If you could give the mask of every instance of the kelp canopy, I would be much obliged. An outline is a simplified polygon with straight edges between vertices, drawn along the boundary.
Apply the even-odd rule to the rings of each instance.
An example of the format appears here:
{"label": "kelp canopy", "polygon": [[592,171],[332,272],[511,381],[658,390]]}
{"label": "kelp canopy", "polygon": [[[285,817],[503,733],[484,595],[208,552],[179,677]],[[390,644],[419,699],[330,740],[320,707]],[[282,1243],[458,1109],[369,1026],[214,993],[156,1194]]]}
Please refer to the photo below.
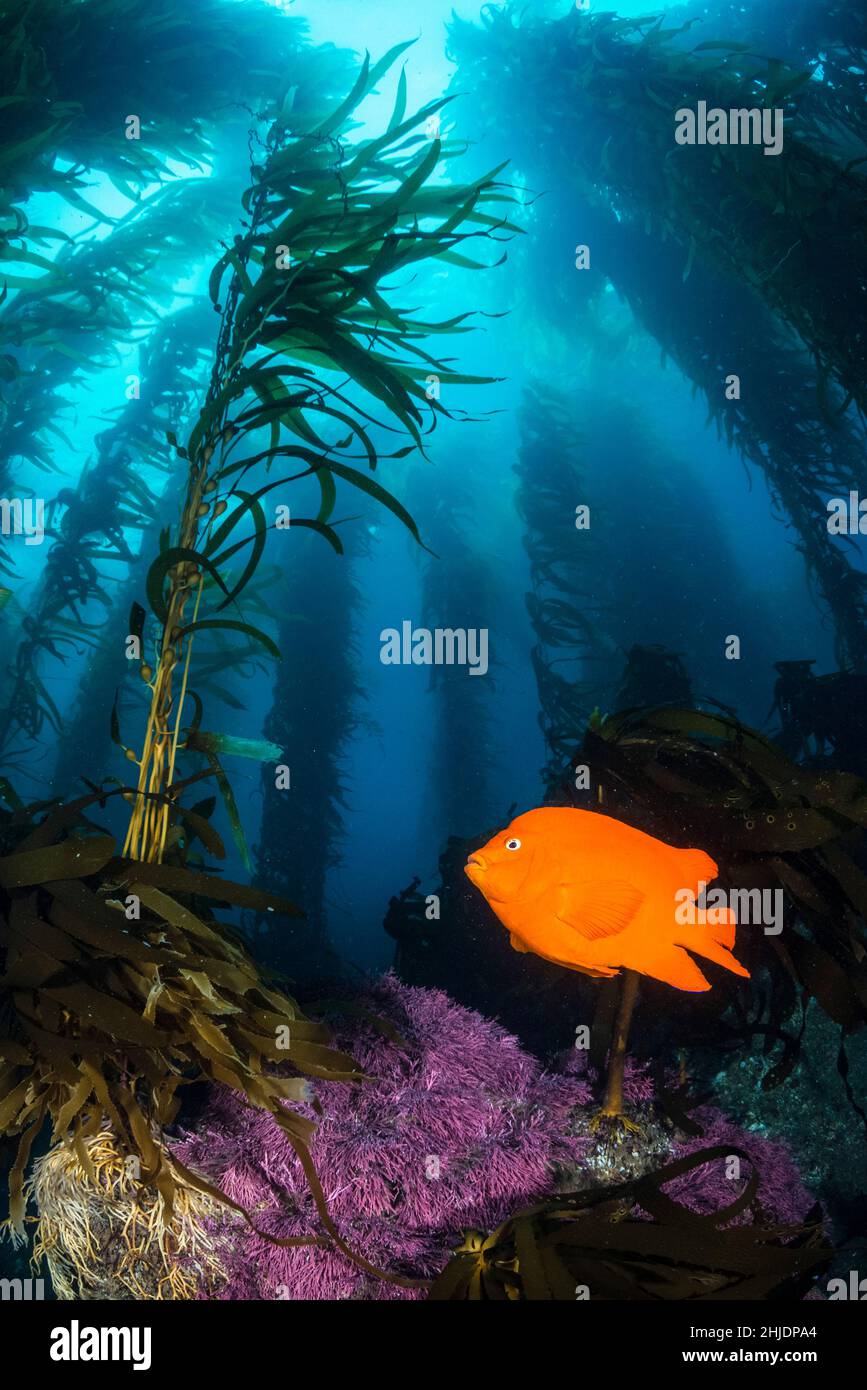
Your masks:
{"label": "kelp canopy", "polygon": [[[811,576],[835,623],[840,663],[863,669],[867,658],[867,585],[851,544],[828,544],[825,503],[860,486],[864,445],[863,410],[867,386],[862,318],[865,195],[863,127],[864,27],[834,7],[787,7],[799,14],[789,49],[792,65],[732,38],[742,14],[725,5],[700,18],[687,11],[683,26],[657,18],[634,20],[576,10],[546,24],[527,6],[485,6],[480,27],[456,19],[449,40],[459,66],[455,87],[471,86],[484,117],[487,154],[506,148],[539,198],[533,204],[535,253],[526,266],[541,301],[565,313],[584,312],[588,286],[613,285],[643,325],[707,400],[709,419],[740,454],[766,476],[776,510],[790,524]],[[784,150],[774,159],[749,146],[720,146],[706,152],[674,144],[674,112],[702,100],[727,108],[777,104],[786,112]],[[561,238],[564,224],[591,248],[592,271],[578,276]],[[819,53],[841,80],[810,81]],[[522,93],[522,120],[511,121],[509,93]],[[732,372],[748,385],[734,398],[724,387]]]}
{"label": "kelp canopy", "polygon": [[[173,4],[77,0],[70,3],[14,4],[3,9],[5,97],[0,116],[0,159],[5,203],[0,258],[5,289],[0,308],[0,471],[28,465],[47,473],[60,471],[56,450],[72,451],[65,421],[71,413],[70,392],[111,367],[137,342],[147,368],[147,338],[165,334],[161,315],[172,302],[174,283],[234,226],[240,177],[235,145],[244,154],[253,101],[273,116],[291,87],[295,120],[313,125],[322,120],[353,80],[349,53],[309,45],[303,23],[248,0],[228,8],[218,0],[197,0],[180,15]],[[32,766],[32,741],[58,724],[44,669],[86,646],[89,636],[52,579],[70,564],[69,601],[101,596],[93,561],[113,561],[114,537],[124,511],[110,505],[105,536],[90,530],[84,555],[70,555],[68,526],[36,600],[21,606],[11,547],[3,543],[2,621],[13,641],[23,634],[4,692],[0,744],[17,769]],[[136,466],[167,463],[166,422],[157,431],[137,434],[124,485],[136,496]],[[89,224],[79,237],[31,220],[28,200],[37,193],[53,195],[39,204],[85,215]],[[126,214],[112,215],[86,194],[100,180],[132,204]],[[203,170],[217,162],[217,171],[207,179],[179,177],[177,168]],[[63,502],[48,508],[49,536]],[[117,454],[101,464],[117,480]],[[183,94],[185,115],[179,118],[178,95]]]}
{"label": "kelp canopy", "polygon": [[[309,45],[303,20],[287,17],[252,0],[240,0],[230,8],[216,0],[190,0],[182,12],[168,0],[154,0],[146,6],[132,0],[12,0],[2,10],[3,91],[8,94],[0,119],[0,145],[4,154],[3,216],[17,235],[39,235],[20,207],[34,191],[50,191],[101,221],[110,220],[84,196],[87,171],[103,170],[122,193],[135,199],[147,187],[173,179],[169,161],[195,166],[212,158],[212,123],[223,109],[253,100],[273,109],[290,85],[297,84],[295,108],[299,121],[312,130],[350,85],[351,55]],[[144,139],[128,138],[126,122],[129,115],[140,118]],[[29,257],[7,245],[4,260],[27,262]],[[50,277],[55,273],[50,263],[40,265]]]}
{"label": "kelp canopy", "polygon": [[[799,95],[813,74],[753,53],[745,44],[706,42],[687,54],[671,42],[678,29],[665,29],[663,19],[628,19],[575,11],[560,20],[542,25],[522,18],[518,7],[487,7],[480,30],[458,20],[452,31],[452,48],[486,90],[493,91],[503,71],[538,118],[561,122],[557,146],[579,165],[583,179],[625,216],[651,219],[656,232],[685,244],[688,265],[696,254],[740,280],[745,278],[764,302],[798,333],[815,357],[820,384],[831,378],[863,409],[867,404],[863,339],[851,323],[863,321],[867,280],[867,183],[857,167],[844,167],[818,150],[798,127]],[[709,180],[703,149],[673,146],[673,112],[701,101],[714,108],[783,107],[791,122],[781,154],[769,160],[750,145],[715,146]],[[848,255],[844,258],[814,252],[834,247],[845,224]]]}

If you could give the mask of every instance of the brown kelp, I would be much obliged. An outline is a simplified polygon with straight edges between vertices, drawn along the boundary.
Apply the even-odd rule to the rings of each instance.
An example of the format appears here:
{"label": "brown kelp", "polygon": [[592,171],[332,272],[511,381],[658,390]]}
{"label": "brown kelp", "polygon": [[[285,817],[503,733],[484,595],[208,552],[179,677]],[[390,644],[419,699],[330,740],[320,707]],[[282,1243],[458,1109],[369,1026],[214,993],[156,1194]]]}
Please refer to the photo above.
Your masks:
{"label": "brown kelp", "polygon": [[[436,102],[406,119],[404,82],[387,132],[346,152],[334,163],[335,146],[358,105],[406,45],[372,68],[367,59],[349,98],[319,129],[297,136],[281,115],[270,128],[264,161],[254,167],[254,181],[243,200],[250,224],[216,264],[210,278],[210,293],[221,314],[220,333],[207,401],[180,454],[190,471],[180,530],[150,568],[147,584],[149,606],[158,626],[155,668],[144,658],[140,672],[151,696],[143,749],[128,755],[139,764],[138,791],[125,847],[132,856],[158,862],[165,850],[171,817],[168,804],[153,799],[173,781],[178,751],[203,751],[225,791],[218,736],[204,736],[198,714],[183,738],[181,724],[194,637],[211,631],[238,631],[278,656],[272,638],[224,609],[237,603],[259,563],[269,526],[262,500],[305,477],[317,483],[318,511],[311,517],[292,517],[290,526],[317,530],[339,553],[342,544],[331,521],[341,480],[387,506],[417,538],[416,524],[402,505],[354,461],[360,457],[372,471],[378,456],[369,432],[377,419],[319,373],[341,371],[411,441],[391,455],[398,458],[422,444],[423,409],[433,423],[446,411],[417,384],[433,368],[445,383],[468,381],[428,354],[415,340],[429,332],[464,324],[427,325],[388,303],[379,287],[385,277],[433,256],[447,260],[471,237],[490,238],[504,220],[485,211],[484,204],[504,195],[492,176],[468,186],[427,187],[435,168],[456,151],[418,130],[445,102]],[[254,469],[285,460],[297,470],[248,492],[242,486]],[[246,458],[236,453],[262,430],[264,437]],[[174,704],[176,667],[181,698]],[[237,540],[238,525],[253,532]],[[239,838],[237,816],[225,797]]]}
{"label": "brown kelp", "polygon": [[[305,1100],[304,1074],[360,1080],[352,1060],[329,1048],[327,1032],[303,1018],[293,1000],[269,984],[233,932],[210,915],[212,902],[260,912],[297,912],[286,900],[196,869],[197,840],[211,858],[226,854],[202,803],[184,804],[188,789],[213,776],[222,792],[240,848],[244,837],[221,759],[228,753],[273,757],[271,745],[204,730],[202,696],[189,685],[192,640],[199,637],[196,670],[207,677],[214,653],[200,657],[201,636],[240,638],[242,660],[251,646],[279,655],[272,639],[242,616],[237,600],[252,593],[269,529],[263,498],[306,477],[315,495],[314,516],[290,518],[292,530],[317,533],[342,552],[335,514],[338,482],[349,484],[393,512],[417,539],[416,524],[400,503],[362,468],[423,446],[425,394],[416,382],[432,368],[448,383],[466,382],[420,345],[429,332],[465,331],[464,318],[432,325],[395,306],[382,281],[428,258],[463,261],[456,248],[508,225],[485,206],[504,197],[493,176],[465,185],[432,183],[433,174],[455,149],[419,132],[439,102],[408,118],[403,77],[389,128],[379,137],[344,145],[355,109],[404,49],[403,44],[374,66],[365,60],[349,98],[310,131],[300,133],[287,105],[270,127],[243,204],[248,219],[211,274],[210,288],[221,322],[207,399],[184,445],[168,436],[187,473],[179,526],[166,529],[145,583],[150,614],[135,604],[127,637],[139,641],[140,675],[149,696],[141,754],[128,746],[116,714],[111,735],[140,770],[136,790],[108,783],[70,806],[22,805],[7,784],[2,923],[0,1132],[19,1139],[11,1183],[13,1232],[23,1234],[25,1169],[35,1138],[50,1119],[54,1140],[72,1143],[82,1168],[94,1180],[87,1146],[108,1119],[120,1151],[140,1162],[143,1183],[157,1187],[168,1222],[178,1183],[202,1190],[202,1181],[168,1158],[161,1134],[177,1113],[179,1087],[201,1076],[222,1081],[273,1113],[301,1159],[326,1233],[301,1242],[345,1244],[331,1221],[306,1147],[311,1121],[283,1102]],[[91,816],[94,805],[108,812],[119,796],[132,804],[124,849]],[[248,477],[283,461],[296,471],[247,491]],[[371,433],[382,428],[409,440],[390,455],[376,450]],[[332,372],[352,383],[365,404],[330,382]],[[180,776],[178,754],[196,759],[196,770]],[[443,408],[430,406],[430,428]]]}
{"label": "brown kelp", "polygon": [[750,1224],[731,1224],[735,1218],[750,1210],[758,1186],[754,1169],[741,1195],[722,1210],[700,1215],[663,1190],[666,1184],[704,1163],[729,1157],[732,1149],[704,1148],[634,1181],[555,1197],[519,1212],[490,1233],[470,1231],[430,1292],[431,1301],[476,1301],[675,1300],[706,1301],[733,1299],[803,1298],[818,1273],[829,1265],[833,1252],[824,1238],[819,1208],[801,1225],[768,1226],[755,1218]]}
{"label": "brown kelp", "polygon": [[[292,999],[268,985],[239,940],[210,914],[214,903],[292,914],[298,909],[279,898],[176,865],[145,865],[116,855],[114,837],[100,832],[87,812],[118,792],[91,795],[57,809],[16,805],[7,789],[2,821],[3,854],[0,864],[3,909],[0,942],[3,948],[0,1125],[3,1134],[21,1136],[10,1180],[10,1222],[16,1237],[24,1233],[23,1179],[31,1148],[47,1119],[56,1138],[70,1141],[85,1172],[94,1177],[85,1142],[97,1135],[107,1116],[123,1152],[139,1157],[143,1182],[156,1186],[170,1215],[177,1177],[195,1188],[196,1179],[169,1164],[159,1136],[179,1111],[179,1088],[196,1075],[221,1080],[270,1109],[287,1134],[302,1147],[311,1122],[279,1103],[305,1098],[303,1075],[359,1076],[352,1060],[328,1049],[326,1030],[305,1020]],[[224,853],[218,835],[190,811],[186,820],[219,859]],[[298,1077],[276,1076],[266,1064],[286,1060]]]}

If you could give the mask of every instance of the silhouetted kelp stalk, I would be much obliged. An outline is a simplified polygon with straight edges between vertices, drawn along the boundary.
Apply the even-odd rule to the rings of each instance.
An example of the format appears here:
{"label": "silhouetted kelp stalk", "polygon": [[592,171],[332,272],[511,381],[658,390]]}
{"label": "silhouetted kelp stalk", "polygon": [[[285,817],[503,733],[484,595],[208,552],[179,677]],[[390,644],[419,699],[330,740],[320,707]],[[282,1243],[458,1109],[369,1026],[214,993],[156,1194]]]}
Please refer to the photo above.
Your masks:
{"label": "silhouetted kelp stalk", "polygon": [[[815,374],[807,356],[781,331],[775,319],[747,288],[740,290],[705,266],[695,265],[684,284],[679,249],[672,243],[660,246],[640,228],[595,209],[584,218],[593,227],[592,242],[604,250],[598,260],[643,325],[707,400],[709,416],[720,436],[765,475],[774,502],[793,529],[810,578],[834,620],[839,664],[863,669],[867,660],[867,583],[857,564],[857,549],[847,536],[834,545],[827,535],[827,503],[830,497],[845,497],[858,488],[862,476],[863,433],[843,417],[830,424],[815,393]],[[751,385],[737,397],[724,399],[720,384],[735,361],[742,381]]]}
{"label": "silhouetted kelp stalk", "polygon": [[[430,732],[430,800],[433,816],[430,821],[447,834],[462,834],[469,828],[485,823],[495,812],[491,804],[491,777],[495,759],[491,734],[492,696],[495,670],[470,678],[465,665],[431,665],[428,691],[433,700],[434,719]],[[498,610],[497,587],[490,560],[474,533],[473,497],[470,488],[450,480],[447,493],[433,471],[420,468],[409,481],[414,505],[425,517],[431,552],[418,557],[422,568],[421,607],[423,625],[430,632],[462,626],[488,632],[495,629]]]}
{"label": "silhouetted kelp stalk", "polygon": [[589,693],[588,665],[609,654],[611,643],[604,634],[603,600],[599,590],[603,568],[588,552],[590,513],[580,461],[580,445],[573,411],[563,395],[538,383],[526,391],[521,414],[521,450],[515,469],[519,480],[517,507],[525,526],[523,542],[530,561],[531,590],[525,601],[537,641],[531,655],[540,701],[539,723],[550,759],[542,774],[547,786],[558,777],[574,739],[574,728],[584,726],[594,703]]}
{"label": "silhouetted kelp stalk", "polygon": [[[280,588],[303,597],[303,612],[280,612],[276,637],[278,648],[292,661],[294,672],[289,680],[277,676],[273,688],[273,703],[264,723],[263,736],[285,754],[286,775],[279,784],[272,765],[261,769],[262,816],[255,856],[257,882],[284,894],[301,907],[305,916],[290,924],[278,924],[260,915],[257,926],[268,933],[266,958],[298,980],[331,979],[340,971],[328,949],[326,891],[327,872],[339,862],[339,844],[344,833],[345,783],[343,755],[362,717],[363,694],[356,669],[355,622],[362,601],[357,579],[358,562],[370,557],[370,536],[365,525],[345,529],[342,555],[337,555],[311,535],[298,542],[280,579]],[[287,798],[286,778],[291,779],[292,798]]]}
{"label": "silhouetted kelp stalk", "polygon": [[[755,257],[735,238],[739,252],[721,265],[720,252],[729,246],[714,229],[689,235],[693,216],[678,185],[662,179],[645,188],[655,160],[632,147],[629,129],[644,130],[644,118],[637,110],[607,111],[605,93],[599,93],[598,112],[583,108],[599,81],[609,83],[611,100],[617,101],[613,72],[653,70],[656,54],[664,71],[668,47],[683,48],[687,35],[650,30],[639,45],[629,38],[632,22],[577,14],[550,26],[516,23],[513,13],[489,9],[484,32],[458,22],[451,39],[463,66],[458,81],[470,80],[495,129],[509,131],[509,150],[536,184],[549,190],[536,215],[560,228],[569,219],[592,249],[594,268],[608,277],[665,351],[707,397],[710,416],[734,447],[767,475],[772,494],[792,520],[809,571],[835,619],[839,662],[862,668],[867,660],[867,587],[845,544],[829,544],[825,526],[827,500],[858,488],[864,446],[860,425],[843,417],[847,396],[834,388],[825,365],[818,373],[810,355],[818,351],[801,310],[770,302],[757,261],[766,253],[758,231]],[[780,205],[830,249],[822,264],[829,279],[841,275],[832,227],[822,239],[811,225],[812,206],[803,185],[788,190]],[[821,168],[831,181],[826,216],[837,207],[837,228],[846,229],[849,216],[839,200],[858,197],[864,182],[825,161]],[[520,123],[510,123],[500,76],[505,63],[537,98]],[[725,150],[726,160],[757,158],[757,189],[748,215],[765,218],[767,166],[784,165],[755,151]],[[650,128],[663,121],[656,86],[631,85],[632,101],[641,102]],[[670,66],[672,75],[686,65],[689,81],[704,82],[703,65],[718,58],[678,51]],[[798,275],[789,259],[783,269],[793,272],[784,290],[794,305],[816,285],[811,274]],[[856,302],[841,284],[836,295],[828,285],[828,310],[857,318]],[[684,152],[674,145],[673,112],[684,96],[666,79],[673,103],[665,170],[670,170]],[[798,131],[802,106],[814,101],[819,82],[798,87]],[[822,83],[826,102],[841,101],[840,120],[850,119],[843,94]],[[806,352],[781,324],[778,313],[795,325],[807,344]],[[725,209],[734,217],[747,193],[732,192]],[[715,174],[707,179],[716,210],[723,195]],[[734,370],[745,387],[734,395],[723,387]],[[753,63],[748,55],[731,54],[727,66]],[[551,141],[545,130],[556,120],[563,138]],[[551,47],[563,60],[552,79]],[[799,143],[796,154],[809,164],[811,152]],[[562,280],[576,279],[570,259]],[[545,287],[551,280],[550,260],[545,259]],[[806,138],[817,138],[815,128],[803,126]],[[840,327],[841,336],[854,343],[851,330]],[[723,152],[706,150],[707,159],[723,157]],[[771,227],[782,225],[776,209]],[[610,135],[621,155],[614,159]],[[582,291],[573,287],[567,304]],[[857,347],[850,366],[857,369]]]}
{"label": "silhouetted kelp stalk", "polygon": [[[621,215],[647,218],[660,236],[671,236],[686,247],[685,274],[696,257],[747,284],[799,336],[815,359],[819,387],[836,380],[846,399],[867,408],[867,389],[861,345],[851,326],[863,319],[867,294],[867,184],[854,167],[843,167],[799,136],[798,95],[812,74],[726,44],[706,43],[687,54],[674,47],[661,19],[622,19],[615,15],[573,12],[547,25],[522,20],[519,7],[485,7],[481,29],[457,20],[451,30],[451,45],[477,90],[503,93],[502,70],[525,97],[528,113],[544,113],[559,126],[558,150],[568,151],[571,168],[600,195],[616,203]],[[709,108],[780,109],[790,118],[782,151],[773,159],[753,145],[736,144],[689,148],[675,144],[675,113],[701,101]],[[846,256],[833,252],[844,234]],[[825,247],[826,255],[814,255],[813,247]]]}
{"label": "silhouetted kelp stalk", "polygon": [[[565,390],[532,385],[522,408],[517,504],[524,522],[532,585],[526,600],[537,643],[531,654],[540,698],[540,724],[552,759],[542,775],[549,786],[556,783],[574,740],[574,728],[583,726],[592,708],[619,708],[618,682],[627,653],[641,643],[650,658],[653,643],[691,651],[694,664],[712,661],[717,651],[700,636],[708,605],[716,598],[715,584],[730,598],[736,580],[723,535],[715,531],[700,478],[688,479],[692,508],[681,506],[684,466],[659,437],[641,407],[623,400],[619,384],[634,367],[621,332],[602,317],[601,291],[584,305],[581,321],[570,333],[573,356],[585,346],[592,361],[598,332],[607,333],[606,355],[621,344],[610,369],[576,370]],[[694,583],[694,514],[702,514],[706,543],[716,556],[714,576],[701,575],[701,591]],[[538,223],[534,240],[539,266],[550,263],[538,241]],[[646,603],[648,572],[654,576],[654,602]],[[654,702],[652,692],[631,701],[635,705]],[[552,327],[557,332],[557,306],[551,305]]]}
{"label": "silhouetted kelp stalk", "polygon": [[[141,350],[136,392],[124,405],[116,422],[95,436],[96,458],[88,463],[75,487],[61,489],[48,506],[47,553],[36,590],[21,617],[23,635],[10,665],[0,737],[7,769],[21,762],[22,753],[48,728],[60,735],[65,724],[45,682],[45,661],[67,662],[70,652],[86,649],[96,654],[107,647],[104,621],[85,617],[89,604],[101,605],[111,626],[115,602],[114,591],[135,571],[144,543],[131,547],[124,532],[155,533],[165,498],[152,491],[140,474],[145,465],[157,475],[169,475],[172,452],[165,439],[166,429],[178,424],[192,402],[198,383],[190,374],[204,350],[206,319],[202,306],[193,306],[160,321]],[[92,747],[93,730],[85,745],[70,737],[72,748]],[[82,675],[87,685],[94,686],[90,663]],[[100,567],[107,563],[116,567],[113,575]],[[110,649],[113,666],[117,647]],[[124,615],[124,635],[129,621]]]}

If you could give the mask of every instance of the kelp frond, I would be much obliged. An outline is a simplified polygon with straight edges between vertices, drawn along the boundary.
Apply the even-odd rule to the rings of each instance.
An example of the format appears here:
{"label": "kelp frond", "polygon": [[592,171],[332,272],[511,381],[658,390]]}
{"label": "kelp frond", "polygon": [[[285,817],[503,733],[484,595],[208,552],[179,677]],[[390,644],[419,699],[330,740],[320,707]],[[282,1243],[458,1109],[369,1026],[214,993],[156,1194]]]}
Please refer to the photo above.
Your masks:
{"label": "kelp frond", "polygon": [[[160,863],[166,848],[172,808],[161,796],[173,784],[178,754],[194,747],[182,721],[187,696],[199,710],[190,682],[193,638],[219,631],[239,632],[273,656],[281,654],[267,633],[224,611],[237,606],[259,563],[270,528],[265,509],[277,489],[310,478],[319,494],[316,515],[291,519],[291,527],[313,529],[341,553],[341,540],[332,523],[340,483],[355,487],[392,512],[420,542],[416,523],[400,502],[370,475],[382,457],[372,439],[371,426],[400,435],[409,442],[384,457],[400,458],[423,445],[423,430],[448,411],[424,389],[425,377],[456,385],[478,380],[454,372],[419,344],[432,331],[466,331],[462,321],[429,325],[395,304],[383,282],[429,258],[467,262],[457,249],[472,239],[496,240],[515,229],[484,206],[509,199],[492,174],[467,186],[432,184],[436,170],[457,152],[446,142],[428,138],[423,127],[445,102],[434,102],[407,118],[403,82],[385,134],[353,145],[343,144],[355,110],[408,45],[399,45],[375,65],[366,58],[352,92],[331,116],[307,135],[294,134],[282,115],[270,126],[263,160],[243,201],[248,222],[210,274],[210,294],[222,318],[208,400],[179,455],[188,462],[188,486],[179,530],[165,541],[147,576],[148,603],[160,629],[155,669],[145,660],[141,669],[151,697],[142,751],[128,753],[139,765],[138,792],[124,849],[133,858]],[[248,477],[279,462],[294,471],[250,488]],[[238,836],[239,827],[220,767],[211,759]],[[229,578],[226,563],[235,557],[244,564],[239,574]]]}
{"label": "kelp frond", "polygon": [[[490,1234],[470,1230],[454,1257],[435,1282],[429,1298],[436,1301],[690,1300],[802,1298],[819,1272],[829,1264],[833,1253],[823,1234],[820,1209],[815,1208],[804,1224],[771,1227],[757,1223],[731,1225],[733,1220],[749,1210],[758,1190],[758,1178],[748,1154],[732,1147],[704,1148],[634,1181],[550,1199],[514,1215]],[[664,1190],[665,1185],[702,1164],[727,1158],[733,1154],[746,1161],[753,1170],[740,1196],[720,1211],[699,1214]]]}
{"label": "kelp frond", "polygon": [[[169,1157],[161,1135],[178,1113],[180,1087],[203,1077],[226,1084],[273,1114],[308,1168],[312,1120],[284,1103],[307,1100],[305,1077],[360,1080],[355,1062],[331,1048],[326,1028],[305,1018],[294,1001],[264,979],[239,938],[211,916],[214,902],[293,916],[298,909],[273,895],[181,867],[146,865],[117,856],[112,837],[98,831],[87,819],[87,809],[117,792],[106,792],[48,812],[35,824],[25,807],[4,814],[0,885],[3,907],[0,942],[6,964],[0,984],[0,1134],[19,1137],[18,1155],[10,1179],[10,1227],[18,1239],[24,1232],[24,1175],[32,1145],[47,1120],[55,1139],[72,1147],[83,1170],[96,1180],[87,1144],[109,1124],[120,1152],[137,1160],[142,1183],[159,1193],[169,1223],[179,1182],[224,1201]],[[314,1189],[327,1230],[331,1223],[313,1174]],[[222,851],[218,836],[200,826],[213,850]]]}

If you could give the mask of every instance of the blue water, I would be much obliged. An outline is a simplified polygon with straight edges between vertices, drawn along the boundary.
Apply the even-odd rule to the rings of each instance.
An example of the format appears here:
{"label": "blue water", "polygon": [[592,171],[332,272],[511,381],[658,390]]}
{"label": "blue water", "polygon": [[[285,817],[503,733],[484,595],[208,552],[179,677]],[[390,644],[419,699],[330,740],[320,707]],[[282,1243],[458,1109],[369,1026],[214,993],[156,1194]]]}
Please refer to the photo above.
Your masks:
{"label": "blue water", "polygon": [[[587,343],[568,321],[554,326],[525,301],[524,279],[540,273],[531,220],[528,234],[501,268],[476,276],[448,267],[423,267],[401,292],[441,318],[471,308],[505,317],[479,317],[477,331],[445,347],[465,371],[501,378],[494,385],[455,391],[455,404],[487,420],[442,424],[431,441],[429,462],[413,460],[381,465],[380,478],[411,506],[417,478],[425,469],[443,497],[468,484],[471,498],[463,535],[495,586],[490,675],[483,681],[487,731],[494,754],[480,802],[493,825],[516,803],[522,810],[540,801],[545,753],[537,722],[538,701],[529,655],[534,639],[523,599],[530,583],[522,527],[514,507],[517,416],[524,385],[533,377],[568,391],[576,386],[639,411],[649,444],[641,456],[623,456],[621,443],[593,436],[594,418],[584,402],[588,477],[636,473],[652,488],[652,469],[658,465],[670,514],[688,533],[687,554],[674,557],[657,515],[646,548],[650,557],[630,625],[633,641],[641,641],[649,626],[665,638],[665,616],[653,596],[666,575],[689,588],[696,602],[696,637],[719,652],[692,673],[696,691],[735,703],[743,720],[761,726],[771,704],[775,658],[811,657],[820,671],[834,667],[833,635],[809,591],[802,561],[775,512],[763,477],[746,469],[706,420],[706,409],[674,364],[661,365],[658,345],[632,322],[628,308],[613,295],[611,313],[633,335],[626,359],[612,363],[587,356]],[[364,693],[358,726],[342,751],[346,806],[339,858],[327,885],[329,934],[340,955],[366,969],[388,965],[392,947],[379,926],[388,898],[415,875],[430,883],[447,835],[481,833],[488,825],[443,824],[431,787],[449,776],[437,735],[439,699],[427,668],[384,666],[379,659],[381,630],[422,621],[422,586],[427,558],[389,514],[364,512],[371,542],[353,575],[363,597],[355,616],[356,678]],[[452,4],[358,3],[354,0],[279,6],[308,20],[312,39],[379,55],[395,42],[416,39],[404,60],[411,104],[420,105],[445,92],[454,73],[444,45]],[[75,396],[66,427],[71,445],[58,456],[63,483],[75,482],[91,452],[93,436],[119,404],[138,352],[123,346],[116,361]],[[259,677],[244,689],[245,713],[224,712],[225,728],[258,737],[271,702],[271,678]],[[258,767],[237,761],[231,775],[250,844],[257,841],[261,801]],[[74,701],[87,657],[71,657],[65,667],[45,663],[45,684],[63,711]],[[87,217],[41,194],[29,210],[35,220],[54,220],[71,236],[86,232]],[[392,107],[396,68],[363,107],[360,136],[377,129]],[[212,256],[205,246],[201,260],[178,275],[173,309],[201,290]],[[476,595],[468,593],[450,610],[435,615],[442,626],[482,626]],[[447,111],[459,134],[475,139],[474,98],[467,91]],[[87,196],[112,216],[130,207],[108,182],[96,177]],[[21,554],[18,595],[25,606],[41,570],[36,547]],[[280,680],[315,680],[299,649],[287,654]],[[724,636],[742,632],[745,650],[738,668],[724,658]],[[304,609],[303,585],[275,596],[275,608]],[[567,257],[581,230],[564,227],[561,253]],[[26,471],[20,485],[46,488],[45,478]],[[621,15],[641,14],[645,4],[620,4]],[[209,171],[177,168],[178,177],[208,177]],[[475,19],[481,7],[462,3],[457,13]],[[227,871],[244,873],[231,851]],[[507,155],[509,131],[496,132]],[[526,183],[528,171],[517,168],[512,176]]]}

